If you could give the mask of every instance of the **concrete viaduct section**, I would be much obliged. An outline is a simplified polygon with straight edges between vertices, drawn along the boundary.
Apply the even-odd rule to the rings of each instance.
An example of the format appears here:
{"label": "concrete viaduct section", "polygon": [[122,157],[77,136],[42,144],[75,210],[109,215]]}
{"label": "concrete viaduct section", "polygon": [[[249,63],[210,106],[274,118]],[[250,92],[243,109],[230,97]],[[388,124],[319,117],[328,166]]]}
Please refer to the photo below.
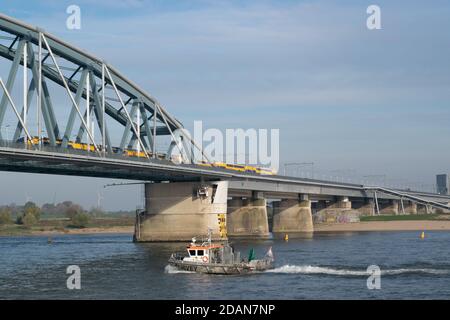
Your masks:
{"label": "concrete viaduct section", "polygon": [[[267,208],[269,200],[272,204],[272,232],[276,234],[311,234],[314,230],[314,223],[329,222],[351,222],[352,217],[363,215],[386,214],[412,214],[433,212],[430,207],[387,194],[379,194],[375,202],[373,192],[352,186],[336,186],[324,183],[319,186],[315,185],[245,180],[232,180],[228,181],[214,181],[151,183],[145,183],[145,211],[137,216],[135,241],[187,241],[192,238],[204,235],[208,229],[212,229],[213,239],[223,239],[236,237],[262,239],[270,237]],[[436,196],[433,200],[443,200]]]}

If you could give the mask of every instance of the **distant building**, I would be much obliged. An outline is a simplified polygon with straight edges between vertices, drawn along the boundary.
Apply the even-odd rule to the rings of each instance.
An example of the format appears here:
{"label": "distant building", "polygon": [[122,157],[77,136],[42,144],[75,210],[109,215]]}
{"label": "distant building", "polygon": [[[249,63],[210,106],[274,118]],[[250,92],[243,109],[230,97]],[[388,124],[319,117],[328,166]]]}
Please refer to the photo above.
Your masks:
{"label": "distant building", "polygon": [[436,176],[436,180],[437,192],[439,194],[444,194],[446,195],[450,194],[449,191],[449,185],[450,183],[449,178],[447,174],[441,174]]}

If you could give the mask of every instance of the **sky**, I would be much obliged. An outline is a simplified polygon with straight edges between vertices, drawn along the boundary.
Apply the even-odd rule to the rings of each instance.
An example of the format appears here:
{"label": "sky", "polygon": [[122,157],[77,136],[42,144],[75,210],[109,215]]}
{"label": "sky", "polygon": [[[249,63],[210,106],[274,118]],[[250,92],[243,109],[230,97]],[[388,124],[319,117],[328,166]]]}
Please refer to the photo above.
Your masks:
{"label": "sky", "polygon": [[[314,162],[314,173],[320,178],[342,179],[354,177],[383,176],[394,185],[419,186],[430,189],[435,182],[435,174],[450,172],[450,18],[450,3],[446,1],[385,1],[219,1],[146,1],[142,0],[52,1],[0,0],[1,12],[39,27],[105,60],[159,100],[170,113],[191,130],[194,120],[202,120],[205,128],[280,128],[280,163],[299,162]],[[28,198],[39,203],[68,200],[76,201],[87,207],[96,205],[99,197],[103,207],[110,210],[135,208],[140,199],[138,186],[102,188],[112,180],[11,173],[0,173],[2,184],[0,204],[24,202]],[[81,30],[66,29],[66,7],[76,3],[81,9]],[[377,4],[381,10],[381,30],[369,30],[366,26],[367,6]],[[305,167],[294,173],[308,174],[309,167]]]}

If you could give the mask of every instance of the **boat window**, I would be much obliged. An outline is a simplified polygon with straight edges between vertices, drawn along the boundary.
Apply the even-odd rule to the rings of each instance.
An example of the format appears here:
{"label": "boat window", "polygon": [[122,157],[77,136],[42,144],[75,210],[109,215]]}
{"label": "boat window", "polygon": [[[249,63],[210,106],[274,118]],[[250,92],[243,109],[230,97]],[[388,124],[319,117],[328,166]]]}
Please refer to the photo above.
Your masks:
{"label": "boat window", "polygon": [[197,250],[197,255],[199,256],[203,256],[204,254],[204,250]]}
{"label": "boat window", "polygon": [[190,257],[191,256],[195,256],[195,250],[189,250]]}

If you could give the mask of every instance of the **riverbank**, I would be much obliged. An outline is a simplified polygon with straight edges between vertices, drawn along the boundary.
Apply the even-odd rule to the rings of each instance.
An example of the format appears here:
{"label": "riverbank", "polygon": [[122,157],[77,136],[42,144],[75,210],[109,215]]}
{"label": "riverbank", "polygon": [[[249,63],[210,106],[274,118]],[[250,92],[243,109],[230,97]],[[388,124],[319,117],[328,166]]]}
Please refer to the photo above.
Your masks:
{"label": "riverbank", "polygon": [[[318,233],[325,232],[347,232],[370,231],[424,231],[441,230],[450,231],[450,220],[411,220],[407,221],[399,220],[394,221],[366,221],[351,223],[326,223],[314,225],[314,232]],[[127,221],[126,225],[99,225],[98,221],[96,226],[89,226],[85,228],[75,228],[56,226],[35,226],[27,228],[19,225],[7,225],[0,226],[0,236],[12,236],[35,235],[47,236],[69,234],[133,234],[135,226],[131,224],[131,221]],[[125,223],[122,219],[121,224]]]}
{"label": "riverbank", "polygon": [[367,221],[351,223],[340,223],[318,224],[314,225],[314,232],[347,232],[370,231],[428,231],[441,230],[450,231],[450,221],[440,220],[412,220],[408,221]]}
{"label": "riverbank", "polygon": [[75,228],[53,229],[35,229],[31,228],[27,229],[14,226],[12,227],[0,227],[0,236],[15,236],[36,235],[47,236],[69,234],[129,234],[133,234],[134,230],[134,226],[125,226],[103,227],[97,227]]}
{"label": "riverbank", "polygon": [[134,218],[100,218],[96,219],[92,219],[86,227],[82,228],[70,227],[70,221],[66,219],[59,219],[41,220],[38,224],[27,227],[23,225],[14,224],[0,225],[0,236],[14,236],[37,235],[46,235],[51,236],[51,235],[74,234],[106,234],[104,233],[119,234],[123,233],[130,234],[134,233]]}

